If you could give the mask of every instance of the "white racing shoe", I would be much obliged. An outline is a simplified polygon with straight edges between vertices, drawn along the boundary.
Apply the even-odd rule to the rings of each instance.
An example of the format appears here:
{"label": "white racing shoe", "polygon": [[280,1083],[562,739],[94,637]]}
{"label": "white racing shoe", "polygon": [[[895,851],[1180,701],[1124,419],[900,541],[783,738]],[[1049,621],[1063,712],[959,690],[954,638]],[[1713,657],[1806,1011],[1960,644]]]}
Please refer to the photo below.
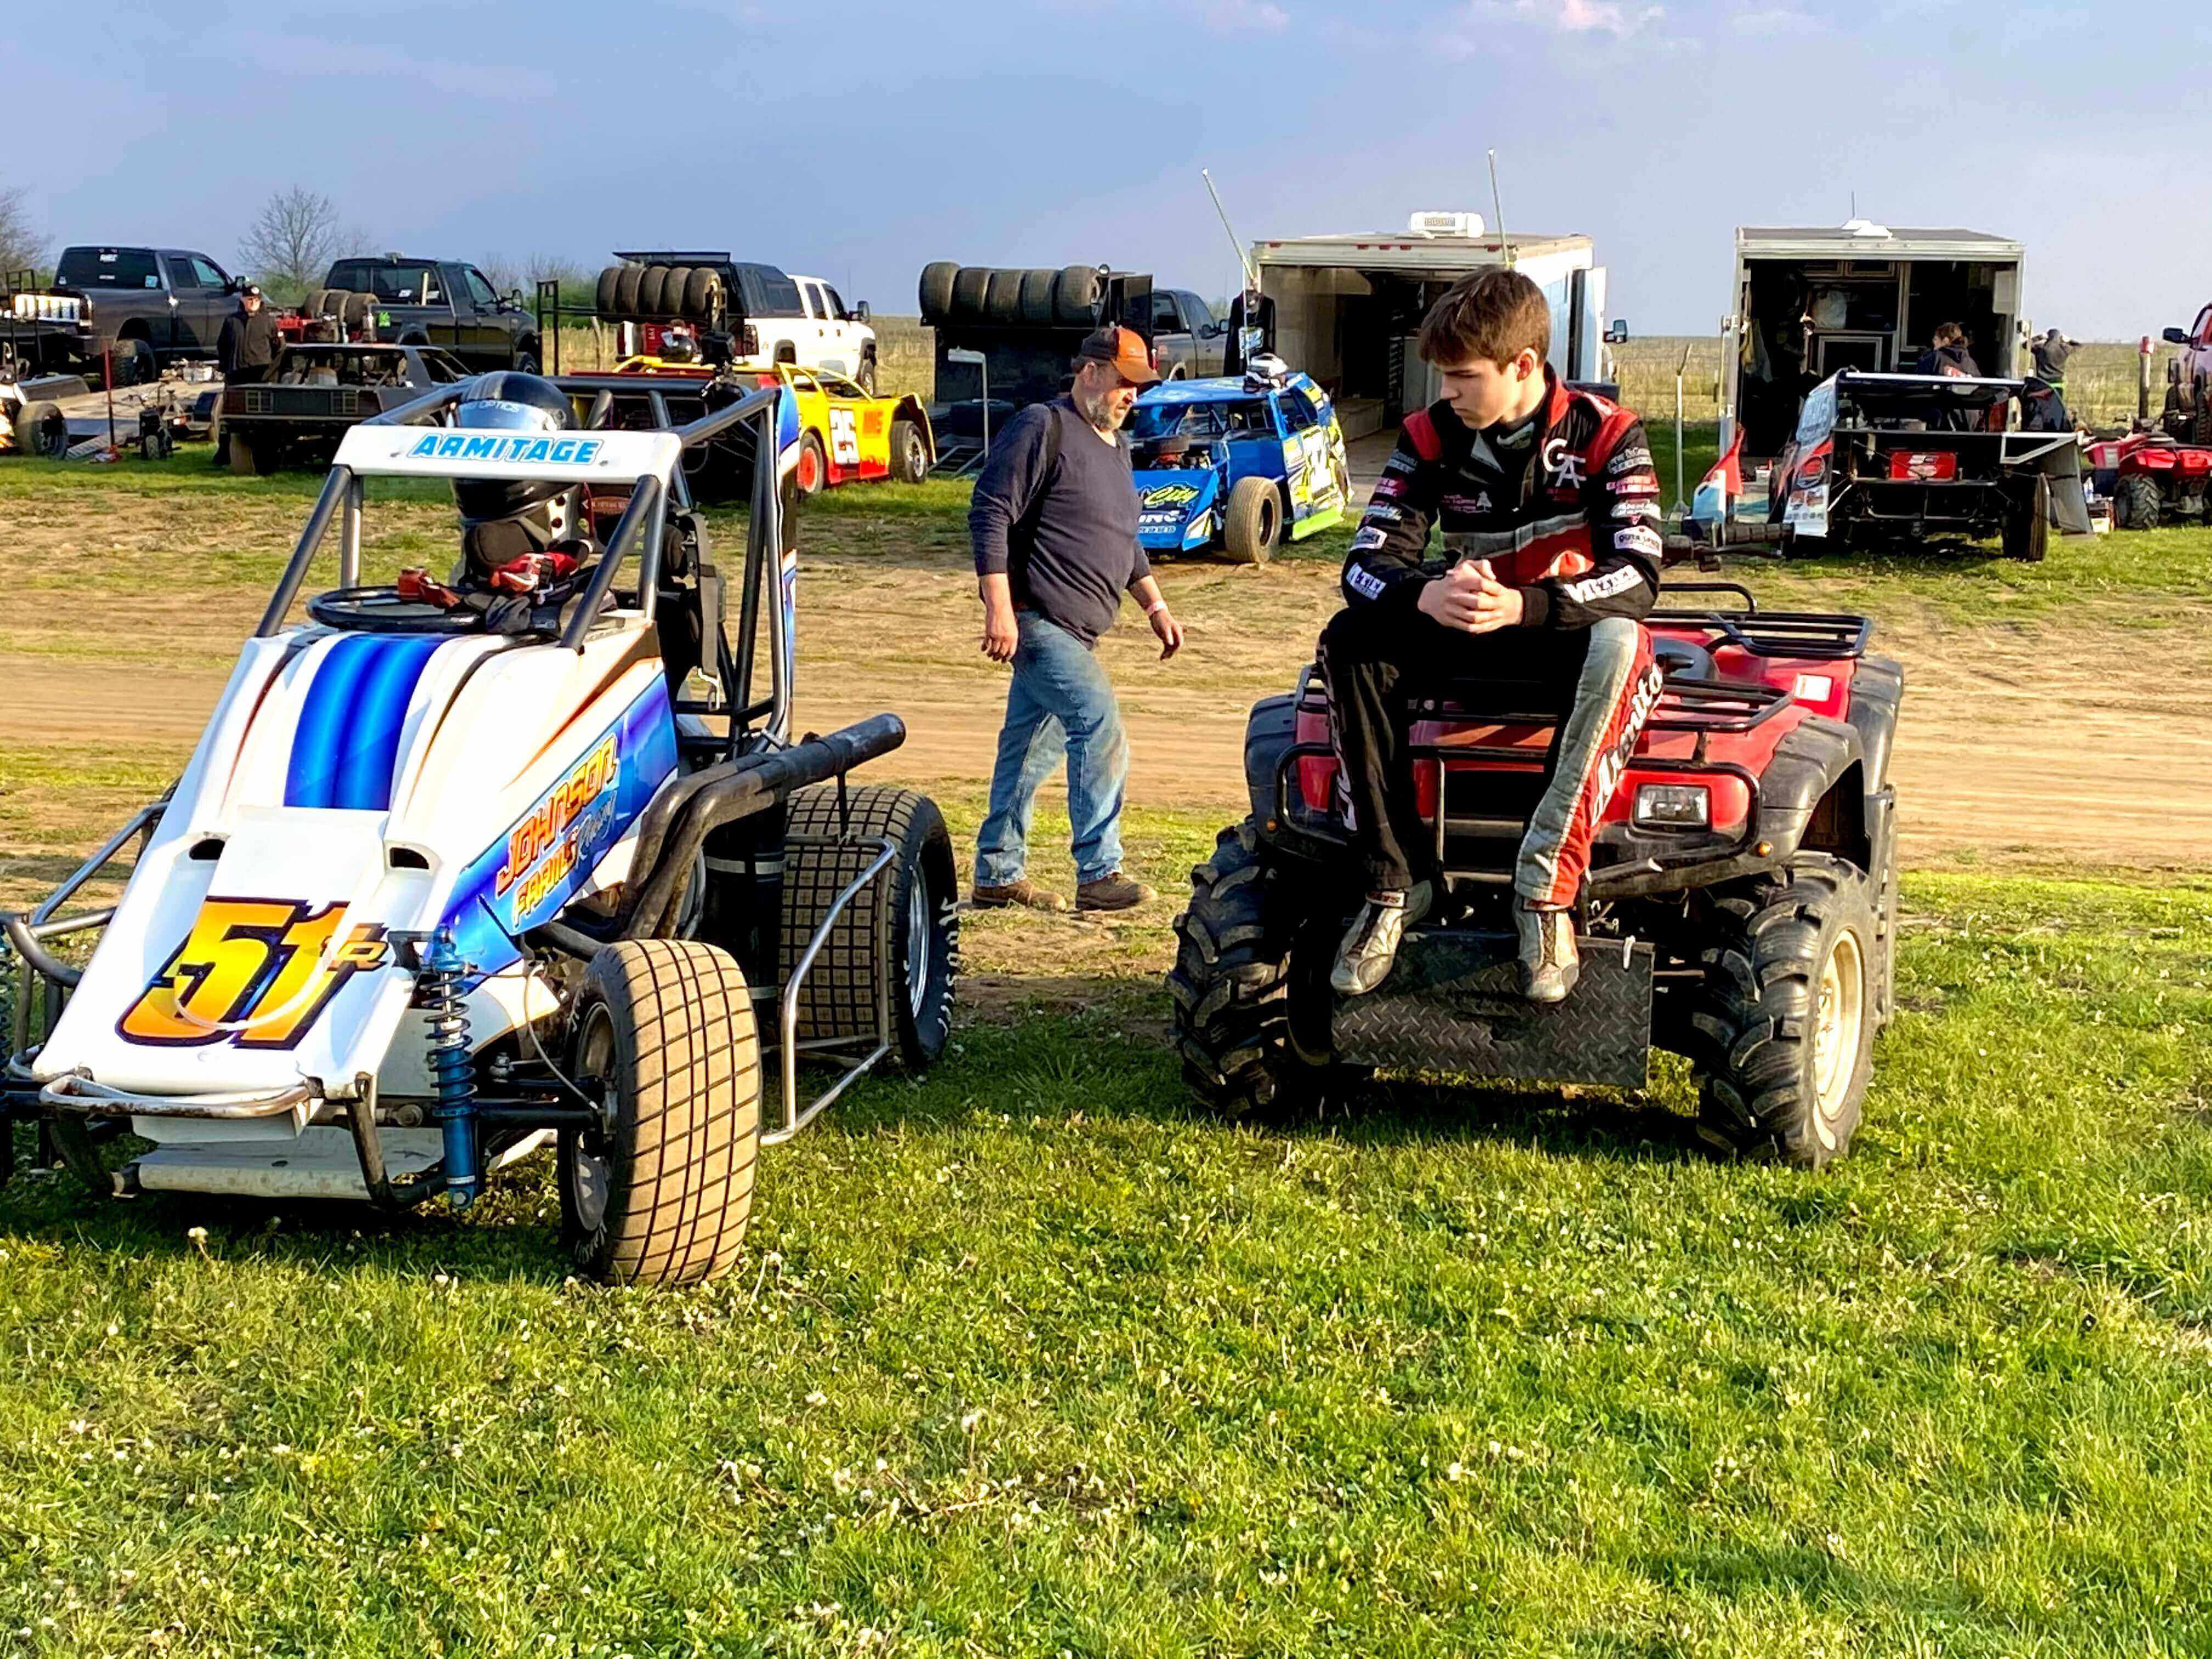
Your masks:
{"label": "white racing shoe", "polygon": [[1515,910],[1522,995],[1534,1003],[1553,1004],[1565,1000],[1579,977],[1579,959],[1575,940],[1572,911],[1563,909],[1542,909],[1516,904]]}
{"label": "white racing shoe", "polygon": [[1341,995],[1361,995],[1376,989],[1389,975],[1406,929],[1420,920],[1430,908],[1432,888],[1424,881],[1405,893],[1380,896],[1371,892],[1363,902],[1340,946],[1329,979],[1333,988]]}

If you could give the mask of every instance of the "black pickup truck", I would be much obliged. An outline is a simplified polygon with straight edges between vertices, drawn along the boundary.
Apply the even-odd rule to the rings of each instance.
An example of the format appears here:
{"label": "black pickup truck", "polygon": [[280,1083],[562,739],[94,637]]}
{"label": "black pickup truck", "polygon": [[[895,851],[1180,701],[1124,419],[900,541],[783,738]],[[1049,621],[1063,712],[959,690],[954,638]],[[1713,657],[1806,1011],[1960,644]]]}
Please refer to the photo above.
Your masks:
{"label": "black pickup truck", "polygon": [[117,385],[150,382],[164,363],[214,356],[222,324],[237,308],[238,282],[211,258],[196,251],[143,246],[72,246],[63,251],[52,286],[44,289],[10,281],[0,313],[0,350],[18,374],[81,372],[97,376],[105,349],[112,349]]}
{"label": "black pickup truck", "polygon": [[380,258],[349,258],[332,264],[322,290],[309,298],[312,313],[334,313],[333,300],[349,295],[367,295],[367,301],[343,313],[348,324],[362,313],[379,342],[435,346],[451,353],[474,371],[511,368],[536,374],[543,360],[538,324],[518,295],[501,297],[477,269],[463,262],[423,259],[389,254]]}

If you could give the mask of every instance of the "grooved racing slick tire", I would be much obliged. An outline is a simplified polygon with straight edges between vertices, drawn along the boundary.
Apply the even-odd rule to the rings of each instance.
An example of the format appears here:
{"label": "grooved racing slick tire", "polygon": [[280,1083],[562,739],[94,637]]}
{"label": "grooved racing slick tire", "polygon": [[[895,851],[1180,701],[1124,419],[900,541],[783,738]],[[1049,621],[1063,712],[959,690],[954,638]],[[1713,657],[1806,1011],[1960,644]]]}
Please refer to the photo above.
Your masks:
{"label": "grooved racing slick tire", "polygon": [[759,1135],[760,1055],[750,989],[734,957],[696,940],[622,940],[602,948],[590,961],[577,1001],[573,1078],[601,1100],[606,1131],[563,1131],[556,1167],[565,1237],[578,1266],[610,1282],[670,1285],[718,1277],[733,1262],[750,1213]]}
{"label": "grooved racing slick tire", "polygon": [[829,484],[827,457],[819,437],[810,429],[803,434],[800,453],[794,471],[794,482],[800,499],[810,499],[823,493]]}
{"label": "grooved racing slick tire", "polygon": [[923,268],[919,280],[917,297],[921,322],[933,325],[949,318],[952,304],[955,279],[960,266],[952,262],[933,262]]}
{"label": "grooved racing slick tire", "polygon": [[617,290],[620,279],[627,267],[618,264],[604,268],[598,276],[594,292],[594,310],[602,316],[613,315],[617,308]]}
{"label": "grooved racing slick tire", "polygon": [[57,403],[43,400],[24,404],[16,412],[13,424],[13,438],[18,453],[56,460],[65,456],[69,445],[66,421]]}
{"label": "grooved racing slick tire", "polygon": [[2122,477],[2116,486],[2113,506],[2114,522],[2118,528],[2129,531],[2156,529],[2160,522],[2163,507],[2162,493],[2154,478],[2141,473]]}
{"label": "grooved racing slick tire", "polygon": [[2030,562],[2041,562],[2046,556],[2050,528],[2050,484],[2047,477],[2039,474],[2008,511],[2002,526],[2002,547],[2006,556]]}
{"label": "grooved racing slick tire", "polygon": [[646,268],[634,265],[622,267],[617,278],[614,289],[614,313],[617,317],[629,319],[637,316],[640,284],[646,273]]}
{"label": "grooved racing slick tire", "polygon": [[998,325],[1017,325],[1022,322],[1021,297],[1023,274],[1020,270],[993,269],[988,274],[984,307],[986,319]]}
{"label": "grooved racing slick tire", "polygon": [[1103,283],[1094,266],[1073,265],[1062,269],[1054,279],[1054,291],[1055,321],[1063,326],[1093,326],[1098,323]]}
{"label": "grooved racing slick tire", "polygon": [[682,305],[683,314],[703,325],[712,325],[723,307],[721,279],[719,272],[708,268],[694,268],[686,281]]}
{"label": "grooved racing slick tire", "polygon": [[1019,322],[1030,326],[1050,326],[1054,321],[1054,292],[1057,273],[1048,268],[1032,268],[1021,272],[1018,295]]}
{"label": "grooved racing slick tire", "polygon": [[1718,1151],[1817,1170],[1845,1152],[1859,1121],[1872,1070],[1871,1048],[1878,1021],[1877,929],[1873,885],[1866,873],[1845,860],[1826,854],[1801,854],[1778,875],[1735,884],[1714,895],[1715,937],[1699,957],[1703,978],[1691,992],[1686,1043],[1699,1085],[1698,1135]]}
{"label": "grooved racing slick tire", "polygon": [[800,1042],[868,1036],[876,1030],[875,983],[878,967],[886,970],[896,1054],[903,1070],[921,1073],[940,1055],[949,1036],[958,968],[957,877],[950,834],[933,800],[915,792],[886,786],[847,787],[849,831],[840,816],[835,782],[799,790],[790,799],[782,902],[779,974],[787,985],[837,896],[875,859],[880,840],[896,848],[886,891],[879,882],[863,889],[837,917],[799,993],[798,1032]]}
{"label": "grooved racing slick tire", "polygon": [[1238,482],[1231,490],[1224,514],[1224,546],[1227,557],[1233,562],[1249,565],[1263,564],[1269,559],[1279,538],[1283,520],[1280,492],[1271,480],[1249,477]]}
{"label": "grooved racing slick tire", "polygon": [[1193,870],[1189,907],[1174,921],[1177,957],[1165,980],[1172,1003],[1171,1026],[1187,1086],[1209,1111],[1231,1119],[1321,1102],[1331,1082],[1343,1080],[1346,1072],[1308,1066],[1291,1052],[1289,1023],[1291,939],[1300,921],[1293,896],[1263,862],[1255,819],[1248,819],[1219,833],[1212,856]]}
{"label": "grooved racing slick tire", "polygon": [[950,318],[956,322],[980,322],[987,319],[986,308],[990,274],[987,268],[962,267],[956,272],[953,281],[952,301],[949,310]]}
{"label": "grooved racing slick tire", "polygon": [[890,432],[890,475],[895,483],[918,484],[926,480],[932,467],[929,447],[921,426],[914,421],[894,420]]}

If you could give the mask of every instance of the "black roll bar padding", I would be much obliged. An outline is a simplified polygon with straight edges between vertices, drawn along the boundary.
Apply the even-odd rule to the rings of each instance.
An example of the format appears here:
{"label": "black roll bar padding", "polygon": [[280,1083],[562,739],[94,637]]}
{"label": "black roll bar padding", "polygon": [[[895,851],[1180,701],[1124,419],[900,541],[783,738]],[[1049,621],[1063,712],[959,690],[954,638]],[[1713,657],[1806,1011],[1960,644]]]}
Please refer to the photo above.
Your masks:
{"label": "black roll bar padding", "polygon": [[36,938],[21,915],[11,913],[0,916],[0,931],[3,931],[10,945],[25,963],[46,980],[74,988],[81,981],[82,970],[52,955]]}
{"label": "black roll bar padding", "polygon": [[270,637],[280,632],[331,522],[345,501],[353,476],[350,468],[334,465],[256,631],[256,637]]}
{"label": "black roll bar padding", "polygon": [[[563,647],[580,651],[631,542],[636,538],[641,525],[657,520],[662,487],[659,478],[641,475],[583,595],[580,598],[558,642]],[[648,537],[647,549],[655,562],[657,573],[658,542]],[[641,605],[649,605],[651,588],[641,586]]]}
{"label": "black roll bar padding", "polygon": [[671,920],[696,857],[710,831],[784,799],[796,789],[835,777],[900,747],[907,735],[903,722],[895,715],[883,713],[839,731],[783,749],[705,769],[690,781],[691,787],[659,851],[649,878],[629,885],[640,894],[623,918],[623,935],[631,938],[655,937]]}

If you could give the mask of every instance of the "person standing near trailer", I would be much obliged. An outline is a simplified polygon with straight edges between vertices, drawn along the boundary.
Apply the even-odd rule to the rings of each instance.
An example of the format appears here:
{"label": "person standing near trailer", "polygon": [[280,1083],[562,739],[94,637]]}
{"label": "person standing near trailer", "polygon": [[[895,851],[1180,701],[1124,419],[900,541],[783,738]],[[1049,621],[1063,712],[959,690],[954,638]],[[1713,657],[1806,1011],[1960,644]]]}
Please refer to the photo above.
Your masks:
{"label": "person standing near trailer", "polygon": [[[218,364],[227,384],[255,384],[268,378],[281,343],[274,316],[265,307],[259,286],[248,282],[240,291],[240,307],[223,325],[217,343]],[[220,467],[228,465],[230,437],[227,430],[220,434],[212,465]]]}
{"label": "person standing near trailer", "polygon": [[1114,624],[1124,590],[1141,604],[1165,659],[1181,647],[1183,633],[1158,588],[1138,537],[1138,507],[1128,445],[1120,433],[1139,389],[1161,379],[1141,337],[1126,327],[1106,326],[1082,341],[1073,384],[1066,396],[1017,413],[993,445],[974,493],[969,524],[984,615],[983,654],[1013,669],[975,867],[974,902],[981,908],[1066,908],[1066,900],[1026,879],[1026,843],[1036,790],[1065,754],[1079,911],[1127,910],[1154,895],[1122,872],[1119,827],[1129,764],[1127,739],[1113,687],[1095,656],[1095,641]]}
{"label": "person standing near trailer", "polygon": [[2033,372],[2027,380],[2023,402],[2023,428],[2029,431],[2063,432],[2072,428],[2074,422],[2063,399],[2067,363],[2078,344],[2055,327],[2030,342]]}

